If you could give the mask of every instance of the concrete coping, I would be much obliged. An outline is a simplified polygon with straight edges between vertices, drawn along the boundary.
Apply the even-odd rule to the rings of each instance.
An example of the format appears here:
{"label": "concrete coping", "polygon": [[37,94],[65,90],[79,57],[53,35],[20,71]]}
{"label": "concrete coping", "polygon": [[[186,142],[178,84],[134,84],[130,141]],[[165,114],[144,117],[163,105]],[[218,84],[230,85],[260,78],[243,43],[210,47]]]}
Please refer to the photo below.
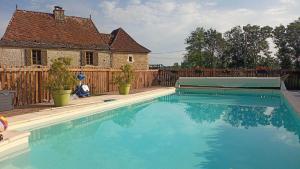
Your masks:
{"label": "concrete coping", "polygon": [[[89,100],[89,103],[79,103],[76,105],[72,105],[58,108],[50,109],[43,111],[27,114],[17,116],[9,117],[7,118],[10,124],[8,129],[10,130],[29,131],[34,129],[43,127],[59,123],[66,121],[73,120],[82,117],[103,112],[109,110],[128,105],[144,101],[149,100],[162,96],[174,93],[176,88],[164,88],[162,89],[155,89],[155,90],[138,93],[124,96],[111,96],[115,101],[107,102],[102,101],[104,100],[99,100],[99,97],[95,98],[98,101]],[[104,98],[107,99],[107,97]]]}
{"label": "concrete coping", "polygon": [[292,91],[284,90],[286,91],[282,91],[282,93],[286,99],[293,109],[295,111],[298,113],[300,113],[300,91]]}
{"label": "concrete coping", "polygon": [[2,133],[0,134],[2,134],[4,138],[0,143],[0,158],[1,160],[5,159],[6,156],[15,152],[20,152],[28,149],[29,145],[28,143],[29,141],[30,132],[10,131],[6,131]]}

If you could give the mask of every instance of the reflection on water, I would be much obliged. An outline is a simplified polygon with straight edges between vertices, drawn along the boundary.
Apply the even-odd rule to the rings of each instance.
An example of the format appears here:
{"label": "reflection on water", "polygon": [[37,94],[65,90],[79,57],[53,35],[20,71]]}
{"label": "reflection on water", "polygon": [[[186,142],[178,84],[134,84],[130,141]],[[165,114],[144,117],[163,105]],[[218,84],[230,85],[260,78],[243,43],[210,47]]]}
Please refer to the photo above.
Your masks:
{"label": "reflection on water", "polygon": [[[225,96],[211,95],[194,95],[192,103],[186,100],[191,99],[191,94],[175,94],[160,98],[161,101],[165,101],[173,103],[183,103],[186,105],[185,112],[192,120],[198,123],[207,122],[214,122],[220,119],[228,124],[234,127],[242,127],[246,129],[250,127],[265,126],[271,125],[278,128],[283,127],[289,131],[295,133],[298,137],[300,143],[300,129],[299,116],[294,112],[289,111],[287,106],[279,95],[265,96],[254,95],[250,97],[246,96],[247,99],[243,99],[239,94],[239,96],[229,95]],[[266,105],[270,106],[262,106],[262,102]]]}
{"label": "reflection on water", "polygon": [[[136,114],[153,102],[147,102],[149,103],[138,105],[133,105],[122,108],[120,108],[102,113],[97,114],[89,116],[75,120],[63,123],[49,127],[45,128],[40,128],[42,129],[32,131],[30,136],[30,140],[32,144],[39,144],[43,141],[52,137],[57,137],[61,136],[65,138],[67,136],[73,139],[92,136],[96,132],[103,122],[110,120],[122,127],[130,127],[134,123]],[[78,130],[82,130],[82,132],[78,132]],[[56,134],[53,135],[54,130]],[[76,135],[73,133],[76,132]]]}
{"label": "reflection on water", "polygon": [[148,105],[154,102],[148,102],[148,103],[140,105],[131,105],[124,108],[113,110],[109,112],[114,115],[112,119],[114,122],[122,127],[129,127],[133,125],[135,121],[135,118],[136,114],[148,106],[150,106]]}
{"label": "reflection on water", "polygon": [[[216,134],[205,139],[210,148],[209,150],[196,152],[195,156],[201,159],[199,163],[195,165],[195,168],[219,169],[240,168],[246,169],[261,168],[265,169],[272,168],[280,168],[285,169],[300,168],[300,163],[298,161],[300,146],[300,120],[299,115],[291,111],[279,95],[275,96],[263,96],[256,95],[243,97],[231,95],[224,96],[212,95],[192,95],[193,101],[189,101],[190,94],[180,94],[176,94],[160,98],[163,101],[170,102],[174,104],[184,103],[185,107],[185,112],[189,118],[198,124],[202,125],[206,123],[216,123],[220,122],[227,125],[215,128]],[[278,150],[280,153],[273,151],[274,149]]]}

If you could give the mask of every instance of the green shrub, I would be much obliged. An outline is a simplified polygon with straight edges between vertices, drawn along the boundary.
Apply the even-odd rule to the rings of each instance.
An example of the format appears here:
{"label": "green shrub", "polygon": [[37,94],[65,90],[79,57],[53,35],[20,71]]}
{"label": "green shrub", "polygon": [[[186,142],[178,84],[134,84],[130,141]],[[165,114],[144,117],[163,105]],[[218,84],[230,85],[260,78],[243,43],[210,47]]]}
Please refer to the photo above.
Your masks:
{"label": "green shrub", "polygon": [[113,83],[119,85],[119,86],[122,85],[131,84],[133,82],[134,78],[134,71],[131,65],[127,64],[121,67],[121,73],[113,76]]}
{"label": "green shrub", "polygon": [[77,81],[74,75],[69,71],[68,67],[69,67],[71,62],[71,58],[58,58],[53,60],[52,59],[52,64],[49,71],[49,75],[48,79],[46,83],[46,87],[51,91],[60,90],[70,90],[75,86]]}

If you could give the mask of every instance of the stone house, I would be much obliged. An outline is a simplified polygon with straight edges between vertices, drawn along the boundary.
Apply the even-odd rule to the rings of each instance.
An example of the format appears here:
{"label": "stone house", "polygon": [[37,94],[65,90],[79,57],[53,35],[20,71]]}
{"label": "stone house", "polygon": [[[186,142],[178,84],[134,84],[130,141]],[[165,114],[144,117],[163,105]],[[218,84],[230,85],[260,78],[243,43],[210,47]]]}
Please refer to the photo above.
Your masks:
{"label": "stone house", "polygon": [[72,66],[96,66],[102,68],[119,68],[125,64],[132,64],[135,69],[144,70],[148,70],[148,56],[150,50],[137,43],[132,37],[121,28],[112,31],[111,34],[100,33],[94,24],[91,18],[85,18],[65,15],[64,11],[61,7],[55,6],[53,13],[47,13],[21,10],[16,9],[0,42],[0,64],[19,66],[29,66],[50,65],[52,59],[60,57],[68,57],[72,58]]}

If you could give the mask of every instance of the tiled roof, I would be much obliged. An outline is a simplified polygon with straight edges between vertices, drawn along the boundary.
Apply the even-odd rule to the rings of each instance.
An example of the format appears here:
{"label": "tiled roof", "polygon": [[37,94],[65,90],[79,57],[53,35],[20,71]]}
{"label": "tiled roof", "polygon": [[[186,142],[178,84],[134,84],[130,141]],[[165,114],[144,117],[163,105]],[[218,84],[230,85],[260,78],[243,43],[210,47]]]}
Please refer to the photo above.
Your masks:
{"label": "tiled roof", "polygon": [[112,42],[110,45],[111,50],[117,52],[126,52],[143,53],[147,53],[151,52],[150,50],[144,47],[138,43],[126,32],[121,28],[114,30],[111,34]]}
{"label": "tiled roof", "polygon": [[100,36],[104,42],[108,45],[110,45],[112,40],[111,35],[111,34],[100,33]]}
{"label": "tiled roof", "polygon": [[63,22],[55,20],[54,15],[49,13],[36,12],[20,10],[16,10],[12,18],[2,39],[4,44],[16,43],[20,45],[33,43],[38,44],[51,45],[48,47],[55,46],[60,46],[82,48],[87,48],[108,49],[108,44],[99,35],[99,33],[92,20],[88,18],[84,18],[71,16],[66,16]]}
{"label": "tiled roof", "polygon": [[51,48],[55,49],[59,48],[72,49],[80,49],[87,50],[85,49],[98,50],[102,50],[106,49],[107,50],[109,49],[108,46],[104,46],[90,45],[86,46],[74,44],[70,44],[54,43],[37,42],[27,41],[14,41],[4,40],[0,40],[0,48],[1,46],[6,47],[14,47],[33,48],[38,48],[51,49]]}
{"label": "tiled roof", "polygon": [[114,52],[148,53],[151,51],[138,43],[127,33],[121,28],[112,31],[111,34],[99,33],[99,32],[91,19],[72,16],[65,16],[63,21],[55,20],[53,13],[48,13],[20,10],[16,10],[8,26],[4,35],[0,41],[0,46],[26,47],[31,48],[31,47],[40,48],[61,48],[84,49],[111,50]]}

